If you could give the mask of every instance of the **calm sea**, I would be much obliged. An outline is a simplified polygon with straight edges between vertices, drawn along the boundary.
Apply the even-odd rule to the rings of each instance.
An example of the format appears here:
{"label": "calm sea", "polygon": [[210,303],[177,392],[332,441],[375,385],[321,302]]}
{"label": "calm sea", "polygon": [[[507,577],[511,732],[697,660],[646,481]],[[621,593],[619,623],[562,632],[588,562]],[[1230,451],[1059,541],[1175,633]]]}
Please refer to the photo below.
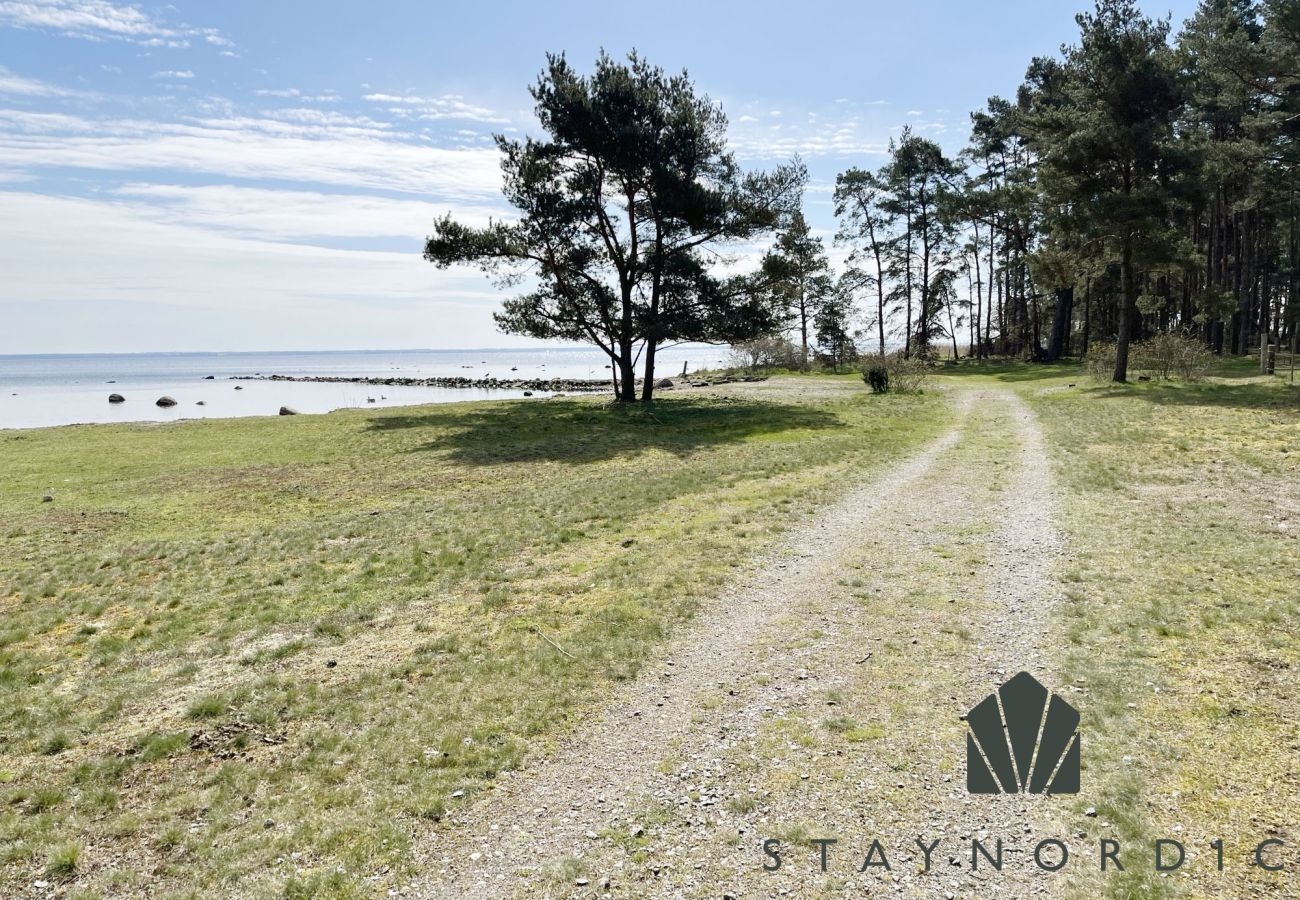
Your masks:
{"label": "calm sea", "polygon": [[[523,349],[198,353],[47,355],[0,355],[0,428],[23,428],[73,424],[275,415],[283,404],[307,414],[349,407],[392,406],[522,397],[521,390],[490,390],[286,382],[230,381],[231,376],[263,374],[393,377],[608,378],[607,360],[599,351],[583,348]],[[685,362],[693,370],[722,366],[726,348],[681,346],[659,351],[657,375],[679,375]],[[163,409],[154,404],[163,394],[177,399],[178,406]],[[114,392],[124,395],[126,403],[108,404],[108,395]]]}

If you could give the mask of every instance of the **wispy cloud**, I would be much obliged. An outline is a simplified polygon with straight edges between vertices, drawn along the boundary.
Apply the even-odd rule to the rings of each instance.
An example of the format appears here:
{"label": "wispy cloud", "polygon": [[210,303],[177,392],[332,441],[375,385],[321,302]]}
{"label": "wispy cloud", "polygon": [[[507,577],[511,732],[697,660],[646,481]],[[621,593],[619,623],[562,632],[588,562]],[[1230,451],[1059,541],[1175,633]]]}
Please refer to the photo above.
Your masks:
{"label": "wispy cloud", "polygon": [[125,172],[165,170],[241,179],[285,181],[424,194],[454,200],[496,198],[500,190],[499,155],[495,148],[454,149],[435,147],[380,127],[244,117],[199,120],[188,123],[163,123],[134,120],[93,120],[62,114],[0,109],[0,168],[34,173],[58,167]]}
{"label": "wispy cloud", "polygon": [[[19,317],[27,326],[0,331],[0,352],[102,350],[107,339],[123,350],[250,347],[249,331],[257,331],[268,348],[337,346],[343,334],[352,346],[408,346],[413,335],[428,334],[430,343],[453,334],[465,346],[481,346],[496,339],[488,312],[500,299],[482,275],[466,270],[441,271],[421,261],[416,253],[346,250],[252,239],[183,224],[162,222],[118,203],[11,191],[0,193],[0,255],[5,273],[6,314],[10,322]],[[50,261],[66,256],[68,233],[78,234],[78,264],[51,277]]]}
{"label": "wispy cloud", "polygon": [[51,31],[69,36],[94,40],[122,40],[146,46],[188,47],[191,39],[201,39],[216,46],[230,47],[234,44],[216,29],[169,23],[134,6],[117,4],[104,0],[0,0],[0,27]]}
{"label": "wispy cloud", "polygon": [[189,80],[195,77],[194,72],[190,70],[164,70],[155,72],[151,76],[151,78],[158,79],[170,79]]}
{"label": "wispy cloud", "polygon": [[0,94],[7,95],[18,95],[36,97],[58,97],[87,96],[82,92],[65,88],[38,80],[21,76],[0,65]]}
{"label": "wispy cloud", "polygon": [[458,220],[481,226],[511,212],[500,205],[435,202],[373,195],[326,193],[317,191],[256,188],[228,185],[193,186],[168,184],[130,183],[114,190],[112,194],[140,218],[166,223],[193,225],[266,240],[306,242],[322,238],[400,239],[409,242],[420,240],[430,232],[433,221],[450,211]]}
{"label": "wispy cloud", "polygon": [[436,97],[428,97],[405,94],[401,95],[376,92],[364,95],[364,100],[387,107],[388,111],[403,118],[412,117],[425,120],[462,119],[490,123],[504,123],[510,120],[490,109],[468,103],[462,96],[449,94]]}
{"label": "wispy cloud", "polygon": [[731,148],[741,159],[756,161],[784,160],[796,155],[805,157],[878,155],[886,152],[886,142],[864,126],[857,118],[837,118],[809,116],[804,122],[766,123],[749,116],[741,116],[729,133],[728,142]]}
{"label": "wispy cloud", "polygon": [[297,88],[284,88],[282,89],[256,89],[252,92],[255,96],[264,97],[271,97],[298,100],[305,102],[338,103],[341,99],[338,94],[329,92],[313,95],[305,94]]}

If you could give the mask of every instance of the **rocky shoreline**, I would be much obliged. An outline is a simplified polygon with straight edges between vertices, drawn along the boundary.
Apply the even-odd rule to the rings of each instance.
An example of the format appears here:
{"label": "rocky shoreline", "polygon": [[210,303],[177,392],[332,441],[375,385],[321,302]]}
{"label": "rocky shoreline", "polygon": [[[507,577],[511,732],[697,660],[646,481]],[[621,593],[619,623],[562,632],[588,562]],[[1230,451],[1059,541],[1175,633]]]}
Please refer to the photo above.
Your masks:
{"label": "rocky shoreline", "polygon": [[515,389],[564,393],[611,391],[612,387],[609,380],[590,380],[561,378],[547,379],[440,377],[417,378],[407,377],[292,376],[281,375],[253,375],[249,376],[230,376],[231,380],[362,384],[376,386],[433,387],[476,389]]}
{"label": "rocky shoreline", "polygon": [[[505,389],[524,390],[527,396],[536,390],[556,394],[612,391],[611,381],[605,380],[557,378],[549,379],[438,377],[416,378],[410,377],[315,376],[263,375],[231,375],[229,380],[360,384],[372,386],[431,387],[475,389]],[[675,381],[668,378],[656,379],[655,389],[670,389],[676,387],[702,387],[739,382],[759,382],[767,380],[767,376],[748,375],[712,377],[695,376]],[[643,380],[637,379],[638,391]]]}

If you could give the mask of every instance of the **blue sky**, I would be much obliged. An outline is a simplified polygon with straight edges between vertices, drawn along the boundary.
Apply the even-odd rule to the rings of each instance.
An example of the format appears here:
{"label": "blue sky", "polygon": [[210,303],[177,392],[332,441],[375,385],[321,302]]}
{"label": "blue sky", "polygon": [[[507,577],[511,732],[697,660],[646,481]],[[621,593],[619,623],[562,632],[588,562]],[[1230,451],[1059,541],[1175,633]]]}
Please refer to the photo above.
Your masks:
{"label": "blue sky", "polygon": [[[508,213],[499,198],[494,131],[518,136],[536,128],[526,90],[552,50],[586,67],[602,47],[618,55],[634,47],[665,69],[688,69],[700,89],[722,103],[731,120],[730,139],[743,164],[761,168],[799,153],[810,167],[807,215],[828,242],[834,230],[829,193],[836,173],[851,165],[876,167],[888,141],[905,123],[956,153],[966,140],[968,112],[993,94],[1013,95],[1029,60],[1073,40],[1079,2],[1016,0],[994,4],[950,2],[564,4],[476,3],[185,2],[130,5],[112,0],[0,0],[0,353],[511,346],[524,341],[496,333],[490,317],[501,296],[473,270],[437,271],[418,255],[430,221],[446,210],[475,223]],[[1192,13],[1193,1],[1142,4],[1150,15],[1172,14],[1176,26]]]}

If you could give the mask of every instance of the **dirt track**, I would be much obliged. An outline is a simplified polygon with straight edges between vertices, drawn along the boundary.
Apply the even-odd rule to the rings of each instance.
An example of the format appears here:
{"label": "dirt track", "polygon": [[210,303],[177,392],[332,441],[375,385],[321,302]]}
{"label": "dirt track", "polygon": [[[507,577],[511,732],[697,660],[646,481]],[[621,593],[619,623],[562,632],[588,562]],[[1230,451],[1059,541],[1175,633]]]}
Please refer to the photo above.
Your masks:
{"label": "dirt track", "polygon": [[[1062,546],[1052,526],[1053,490],[1041,435],[1030,411],[1012,392],[989,389],[958,394],[959,425],[914,456],[851,492],[787,535],[781,547],[717,600],[591,723],[542,764],[502,781],[493,795],[448,821],[422,853],[423,877],[406,896],[791,896],[885,890],[892,896],[1023,896],[1051,889],[1027,858],[1055,810],[1041,797],[972,797],[966,793],[962,714],[1006,678],[1025,668],[1054,688],[1047,616],[1059,592],[1051,574]],[[970,867],[970,840],[1005,841],[1007,862],[1002,873]],[[858,872],[872,839],[879,839],[892,867]],[[781,839],[783,868],[765,873],[762,841]],[[925,874],[915,837],[941,841]],[[825,874],[808,838],[833,838]]]}

